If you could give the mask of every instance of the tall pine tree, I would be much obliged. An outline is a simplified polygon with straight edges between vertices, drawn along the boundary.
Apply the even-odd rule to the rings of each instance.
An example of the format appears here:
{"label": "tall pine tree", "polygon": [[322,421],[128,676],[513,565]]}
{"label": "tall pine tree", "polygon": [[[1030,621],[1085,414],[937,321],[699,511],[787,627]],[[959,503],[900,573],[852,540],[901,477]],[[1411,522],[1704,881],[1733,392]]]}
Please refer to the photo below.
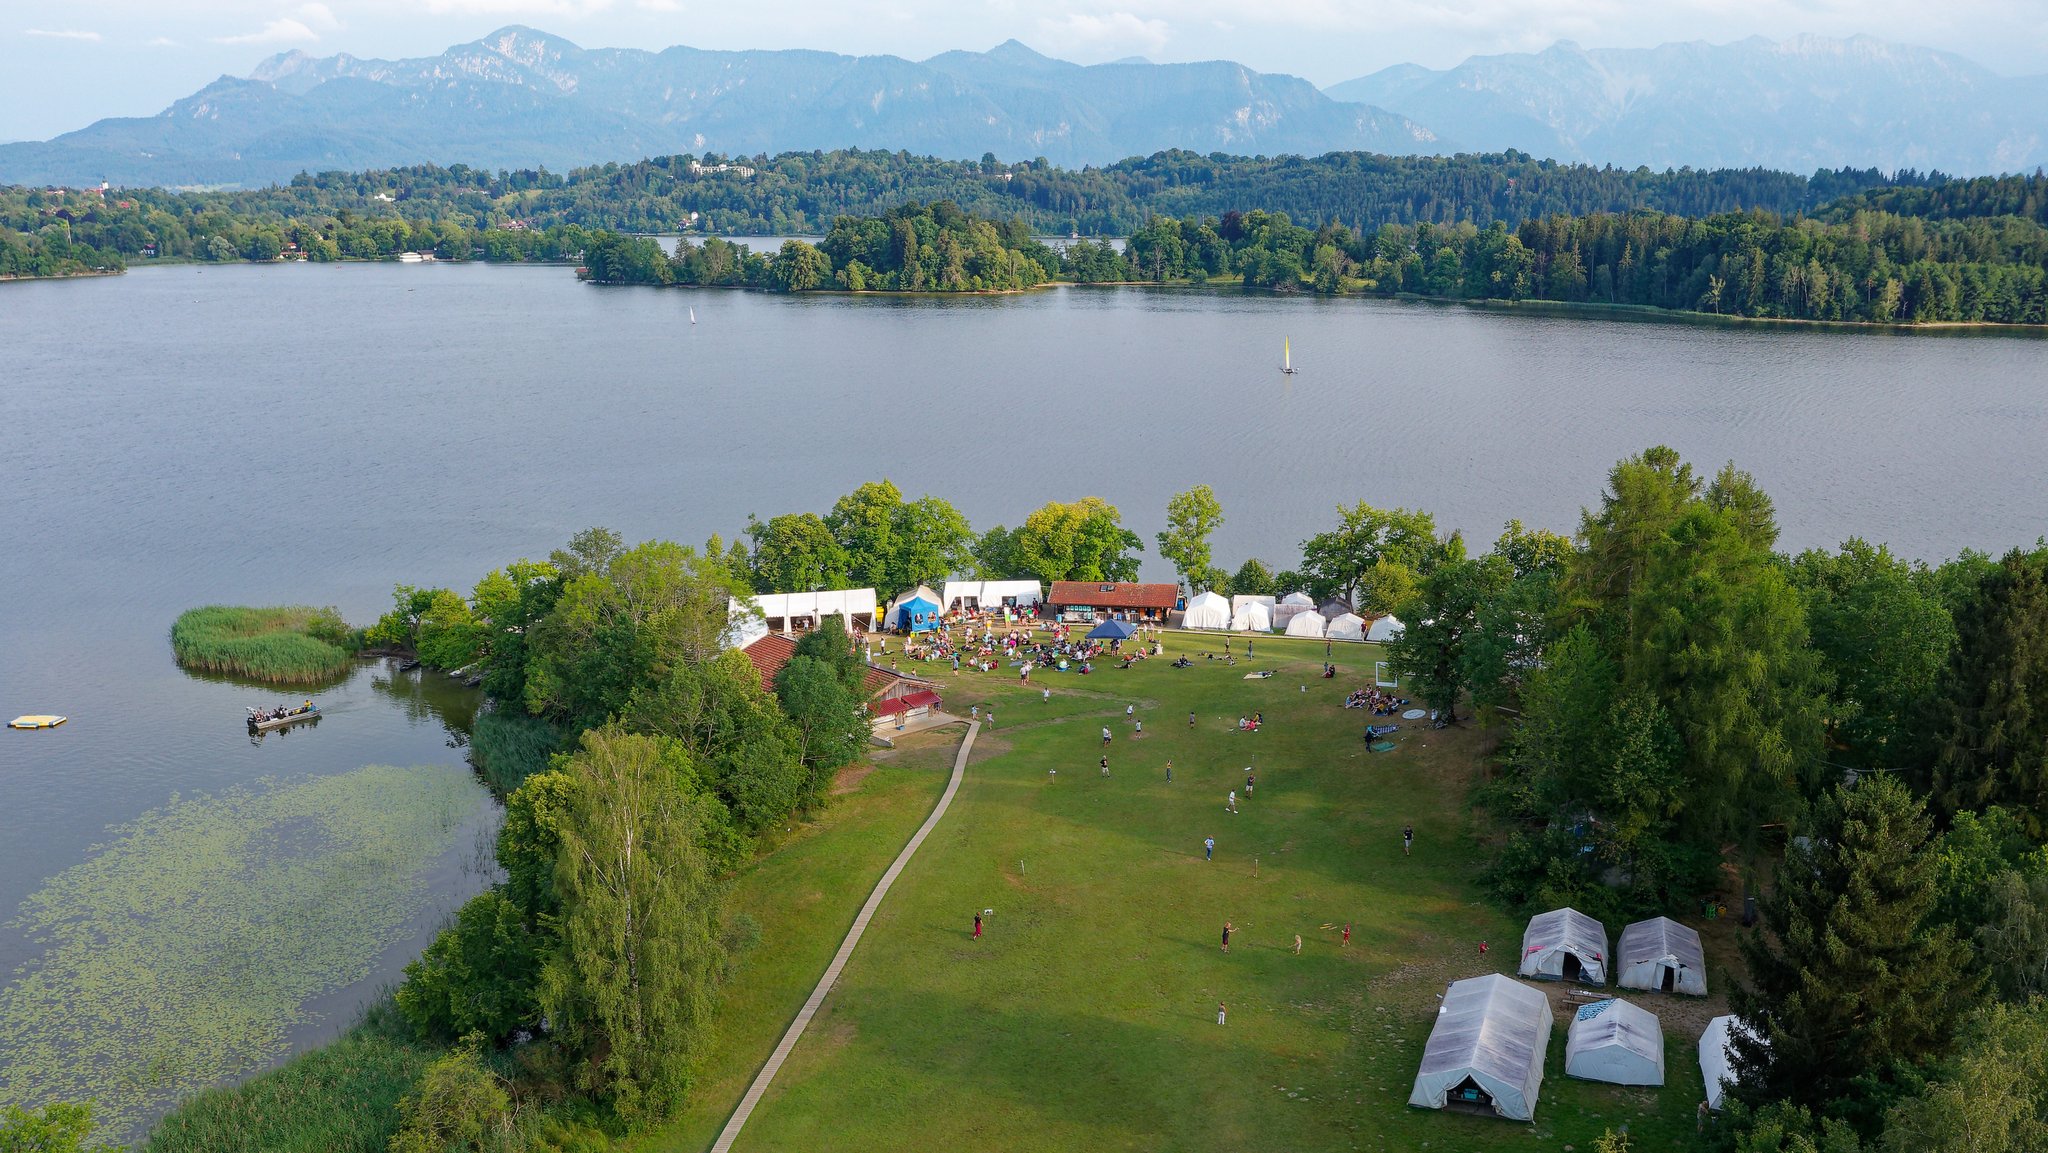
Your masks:
{"label": "tall pine tree", "polygon": [[1928,848],[1930,823],[1921,803],[1890,775],[1837,789],[1817,805],[1808,840],[1794,843],[1761,906],[1765,927],[1741,940],[1752,981],[1734,988],[1730,1002],[1755,1037],[1733,1035],[1741,1097],[1753,1104],[1782,1099],[1868,1120],[1900,1067],[1922,1063],[1943,1053],[1958,1021],[1975,1003],[1981,983],[1950,926],[1931,923],[1937,895],[1935,858]]}
{"label": "tall pine tree", "polygon": [[1947,680],[1945,738],[1934,769],[1937,802],[1950,810],[1973,809],[1996,803],[2010,806],[2020,813],[2035,837],[2048,832],[2048,577],[2044,577],[2042,559],[2015,551],[1984,576],[1976,594],[1955,611],[1958,640]]}

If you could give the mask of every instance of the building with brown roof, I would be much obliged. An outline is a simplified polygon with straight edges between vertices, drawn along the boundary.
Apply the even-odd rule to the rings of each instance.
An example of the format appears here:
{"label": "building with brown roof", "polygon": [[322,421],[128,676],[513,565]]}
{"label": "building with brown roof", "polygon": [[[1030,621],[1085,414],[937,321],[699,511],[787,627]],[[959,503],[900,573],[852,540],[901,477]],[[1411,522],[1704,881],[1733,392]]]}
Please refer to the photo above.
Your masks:
{"label": "building with brown roof", "polygon": [[1046,599],[1064,619],[1099,619],[1108,615],[1127,620],[1164,622],[1167,614],[1177,607],[1180,599],[1178,586],[1170,583],[1139,583],[1055,581]]}
{"label": "building with brown roof", "polygon": [[[866,706],[877,730],[896,723],[899,718],[908,719],[934,712],[942,707],[942,701],[933,681],[866,663],[863,670],[863,686]],[[772,632],[743,647],[741,651],[754,666],[764,690],[772,693],[774,678],[796,653],[796,640]]]}

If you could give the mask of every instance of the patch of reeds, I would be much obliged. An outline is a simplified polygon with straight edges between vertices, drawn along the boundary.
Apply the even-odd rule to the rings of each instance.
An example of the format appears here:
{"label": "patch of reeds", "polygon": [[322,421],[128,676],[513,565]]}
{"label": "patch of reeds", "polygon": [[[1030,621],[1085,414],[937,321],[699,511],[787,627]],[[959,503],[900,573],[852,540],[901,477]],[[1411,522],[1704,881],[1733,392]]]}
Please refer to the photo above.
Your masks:
{"label": "patch of reeds", "polygon": [[235,675],[280,684],[311,684],[331,679],[348,671],[352,651],[359,646],[357,636],[334,609],[303,606],[252,607],[236,606],[207,606],[182,613],[172,627],[171,641],[178,664],[197,671]]}
{"label": "patch of reeds", "polygon": [[399,1122],[398,1101],[416,1085],[426,1065],[440,1053],[436,1047],[415,1040],[394,1005],[388,999],[372,1007],[361,1022],[333,1042],[298,1055],[281,1066],[236,1085],[211,1088],[191,1096],[151,1128],[142,1153],[219,1153],[234,1150],[334,1151],[338,1153],[384,1153]]}
{"label": "patch of reeds", "polygon": [[478,716],[473,724],[470,745],[472,761],[490,789],[501,799],[513,792],[532,774],[545,770],[550,757],[564,748],[564,734],[555,725],[538,718],[496,709]]}

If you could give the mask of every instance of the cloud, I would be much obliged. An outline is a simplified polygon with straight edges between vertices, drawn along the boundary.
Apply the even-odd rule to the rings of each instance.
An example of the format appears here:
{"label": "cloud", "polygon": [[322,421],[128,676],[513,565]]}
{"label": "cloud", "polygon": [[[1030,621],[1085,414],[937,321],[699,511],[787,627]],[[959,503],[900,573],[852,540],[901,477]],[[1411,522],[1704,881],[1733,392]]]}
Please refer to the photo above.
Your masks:
{"label": "cloud", "polygon": [[1070,13],[1059,19],[1041,19],[1040,26],[1050,41],[1062,49],[1094,49],[1135,47],[1154,53],[1163,50],[1170,35],[1170,28],[1163,19],[1144,19],[1126,10],[1101,15]]}
{"label": "cloud", "polygon": [[308,27],[322,33],[333,32],[343,27],[327,5],[316,1],[300,5],[295,14],[298,19]]}
{"label": "cloud", "polygon": [[636,6],[642,10],[666,13],[678,12],[682,10],[682,6],[679,0],[636,0]]}
{"label": "cloud", "polygon": [[95,31],[69,29],[51,30],[30,28],[24,30],[23,34],[28,36],[98,43],[103,40],[102,34]]}
{"label": "cloud", "polygon": [[229,45],[281,43],[317,40],[320,36],[299,19],[281,18],[269,21],[259,30],[239,35],[215,38],[217,43]]}
{"label": "cloud", "polygon": [[599,13],[612,7],[613,0],[427,0],[426,9],[433,14],[472,14],[495,15],[518,14],[579,18]]}
{"label": "cloud", "polygon": [[160,35],[145,41],[145,46],[152,47],[177,47],[181,43],[169,37]]}

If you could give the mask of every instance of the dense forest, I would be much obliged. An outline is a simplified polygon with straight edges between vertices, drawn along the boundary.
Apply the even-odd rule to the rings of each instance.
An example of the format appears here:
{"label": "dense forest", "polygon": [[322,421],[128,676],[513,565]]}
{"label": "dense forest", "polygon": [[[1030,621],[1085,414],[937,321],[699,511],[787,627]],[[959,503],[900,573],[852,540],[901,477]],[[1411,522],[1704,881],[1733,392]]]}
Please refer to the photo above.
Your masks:
{"label": "dense forest", "polygon": [[[1648,173],[1537,163],[1525,157],[1387,158],[1352,155],[1244,160],[1171,153],[1073,173],[1035,165],[964,164],[877,153],[796,154],[739,165],[673,158],[571,173],[487,173],[457,167],[324,175],[249,193],[0,189],[0,275],[60,275],[148,260],[378,259],[416,250],[449,260],[580,261],[592,281],[811,290],[968,291],[1022,289],[1050,281],[1236,284],[1255,289],[1634,306],[1754,318],[1891,323],[2048,323],[2048,179],[2040,175],[1962,180],[1846,171],[1803,178],[1761,171]],[[697,233],[711,222],[825,233],[765,254]],[[1032,238],[1052,221],[1124,232],[1128,246],[1083,242],[1055,249]],[[635,232],[686,227],[673,255]],[[755,197],[737,218],[711,204],[726,196]],[[918,192],[947,188],[964,196],[919,199]]]}

